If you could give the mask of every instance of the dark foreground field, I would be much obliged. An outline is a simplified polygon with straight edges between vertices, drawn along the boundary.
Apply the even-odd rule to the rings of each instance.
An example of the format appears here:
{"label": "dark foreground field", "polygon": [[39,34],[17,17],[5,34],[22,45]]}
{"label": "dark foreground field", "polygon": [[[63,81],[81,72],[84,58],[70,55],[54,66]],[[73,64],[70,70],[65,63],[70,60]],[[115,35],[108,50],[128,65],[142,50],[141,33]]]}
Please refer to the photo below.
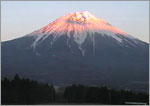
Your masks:
{"label": "dark foreground field", "polygon": [[132,91],[126,90],[117,90],[111,89],[105,86],[101,87],[95,86],[87,86],[78,84],[74,84],[69,86],[67,86],[59,90],[58,89],[56,90],[52,84],[45,84],[34,81],[27,79],[22,79],[17,75],[16,75],[13,80],[8,80],[6,77],[3,81],[2,79],[1,88],[1,94],[2,92],[1,99],[2,105],[11,105],[18,104],[22,105],[27,104],[43,104],[47,105],[48,104],[52,104],[56,105],[63,104],[67,105],[68,104],[81,104],[85,105],[87,104],[91,105],[104,104],[114,104],[112,105],[118,104],[122,105],[126,103],[124,102],[135,102],[133,103],[142,102],[148,104],[149,104],[149,95],[145,93],[136,93]]}

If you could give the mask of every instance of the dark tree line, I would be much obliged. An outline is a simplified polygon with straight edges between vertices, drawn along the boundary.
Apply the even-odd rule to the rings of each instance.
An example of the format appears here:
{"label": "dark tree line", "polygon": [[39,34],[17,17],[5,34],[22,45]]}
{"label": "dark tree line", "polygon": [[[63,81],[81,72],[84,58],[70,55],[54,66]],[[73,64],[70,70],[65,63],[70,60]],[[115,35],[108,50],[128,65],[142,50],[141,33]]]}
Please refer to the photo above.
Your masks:
{"label": "dark tree line", "polygon": [[55,90],[53,86],[54,85],[43,84],[39,83],[36,81],[32,81],[28,79],[20,79],[18,75],[16,75],[12,81],[11,79],[11,81],[6,78],[3,80],[2,79],[1,88],[1,95],[2,99],[1,100],[2,104],[33,104],[54,102],[55,98]]}
{"label": "dark tree line", "polygon": [[63,104],[64,103],[72,103],[77,104],[75,103],[81,104],[79,103],[92,104],[123,104],[126,102],[144,102],[148,104],[149,104],[149,96],[148,94],[140,93],[136,93],[129,91],[122,90],[118,91],[117,90],[109,89],[107,87],[87,86],[78,84],[78,85],[73,84],[73,85],[65,87],[65,90],[62,92],[56,92],[52,84],[45,84],[34,81],[27,79],[22,79],[17,75],[16,75],[13,80],[8,80],[6,77],[5,79],[1,81],[1,100],[2,104],[44,104],[59,103]]}
{"label": "dark tree line", "polygon": [[108,87],[101,87],[89,86],[85,86],[78,84],[80,85],[74,85],[66,87],[65,91],[64,92],[64,98],[66,98],[68,103],[88,103],[92,104],[90,103],[101,104],[124,104],[126,102],[143,102],[149,104],[149,95],[147,94],[139,93],[135,93],[131,91],[127,91],[123,90],[118,91],[111,89],[106,88]]}

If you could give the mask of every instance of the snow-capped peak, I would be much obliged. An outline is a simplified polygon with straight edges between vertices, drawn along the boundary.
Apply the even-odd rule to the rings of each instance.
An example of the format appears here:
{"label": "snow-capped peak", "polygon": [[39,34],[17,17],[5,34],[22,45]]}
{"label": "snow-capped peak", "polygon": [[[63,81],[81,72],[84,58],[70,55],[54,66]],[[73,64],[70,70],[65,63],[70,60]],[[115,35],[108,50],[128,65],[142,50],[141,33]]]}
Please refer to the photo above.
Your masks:
{"label": "snow-capped peak", "polygon": [[[53,22],[42,28],[28,35],[32,35],[36,38],[33,44],[31,46],[35,48],[37,44],[38,46],[39,41],[41,42],[45,40],[48,36],[54,36],[52,41],[49,43],[52,45],[54,41],[62,35],[64,35],[68,36],[68,39],[71,38],[72,35],[75,41],[79,46],[79,48],[84,54],[84,51],[81,45],[83,44],[88,34],[89,35],[90,35],[93,42],[93,47],[94,49],[95,41],[95,37],[93,37],[95,33],[99,34],[101,36],[108,36],[116,40],[116,42],[118,42],[121,47],[123,42],[122,41],[124,36],[125,37],[131,39],[132,39],[134,42],[135,38],[130,36],[124,32],[117,28],[111,25],[102,19],[101,19],[90,13],[86,11],[84,12],[76,12],[70,13],[66,15],[61,17]],[[70,32],[73,32],[71,35]],[[123,36],[123,37],[120,37],[120,35]]]}
{"label": "snow-capped peak", "polygon": [[109,31],[113,33],[119,34],[126,35],[126,33],[117,28],[113,26],[112,26],[105,21],[101,19],[100,19],[97,17],[86,11],[87,12],[76,12],[70,13],[64,16],[49,24],[45,27],[35,32],[38,33],[50,33],[55,32],[59,33],[71,31],[77,31],[79,32],[88,31],[86,30],[91,31]]}
{"label": "snow-capped peak", "polygon": [[85,24],[90,22],[90,20],[96,20],[96,17],[90,13],[88,12],[76,12],[72,13],[69,19],[67,20],[71,22],[72,20],[72,22],[81,23],[85,23]]}

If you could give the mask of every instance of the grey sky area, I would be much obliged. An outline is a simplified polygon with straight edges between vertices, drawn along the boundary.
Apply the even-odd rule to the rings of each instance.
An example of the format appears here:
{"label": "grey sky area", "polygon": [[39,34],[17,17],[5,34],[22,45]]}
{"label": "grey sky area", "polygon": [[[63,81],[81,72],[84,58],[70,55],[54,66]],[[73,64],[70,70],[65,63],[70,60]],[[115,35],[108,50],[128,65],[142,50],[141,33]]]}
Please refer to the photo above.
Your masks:
{"label": "grey sky area", "polygon": [[69,1],[71,2],[65,1],[11,1],[3,1],[1,4],[1,32],[2,30],[1,37],[2,41],[5,41],[20,37],[39,29],[50,23],[58,18],[67,14],[71,12],[80,11],[88,11],[98,17],[103,19],[112,25],[137,38],[144,41],[149,42],[149,8],[148,1]]}

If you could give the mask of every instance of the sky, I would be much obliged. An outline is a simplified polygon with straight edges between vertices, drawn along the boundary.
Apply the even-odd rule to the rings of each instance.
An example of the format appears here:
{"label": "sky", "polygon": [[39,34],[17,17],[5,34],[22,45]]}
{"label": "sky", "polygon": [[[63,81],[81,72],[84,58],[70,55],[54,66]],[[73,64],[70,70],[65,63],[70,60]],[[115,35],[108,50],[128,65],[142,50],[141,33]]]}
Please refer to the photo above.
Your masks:
{"label": "sky", "polygon": [[149,42],[149,2],[147,1],[2,1],[1,4],[1,41],[5,41],[14,39],[23,36],[41,28],[61,17],[71,12],[82,11],[88,11],[94,15],[102,19],[103,19],[112,25],[137,38],[143,41],[148,42]]}

